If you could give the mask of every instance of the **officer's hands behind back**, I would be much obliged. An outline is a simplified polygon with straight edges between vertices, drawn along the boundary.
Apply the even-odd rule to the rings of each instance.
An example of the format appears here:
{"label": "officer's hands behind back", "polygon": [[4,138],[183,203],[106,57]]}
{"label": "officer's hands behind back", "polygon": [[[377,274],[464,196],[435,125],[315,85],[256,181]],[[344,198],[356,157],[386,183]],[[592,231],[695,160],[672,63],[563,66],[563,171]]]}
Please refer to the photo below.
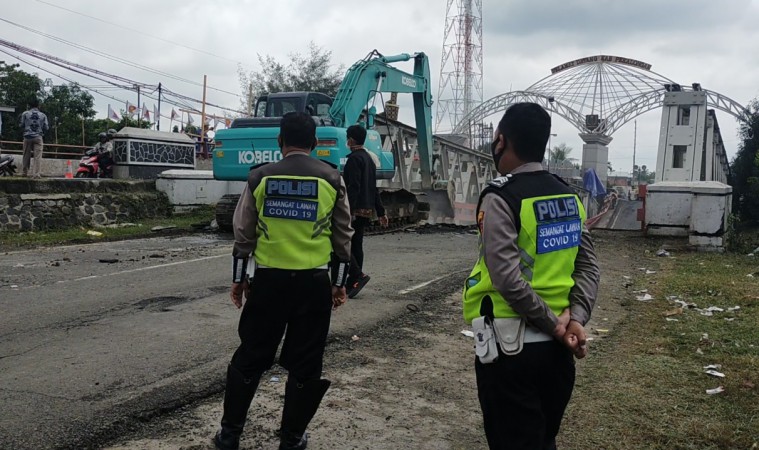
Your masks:
{"label": "officer's hands behind back", "polygon": [[333,310],[336,310],[340,306],[345,303],[347,299],[346,288],[344,287],[340,287],[332,286],[332,290]]}
{"label": "officer's hands behind back", "polygon": [[246,279],[241,283],[233,283],[231,288],[230,295],[232,302],[238,309],[242,307],[244,292],[246,292],[248,288],[248,283]]}

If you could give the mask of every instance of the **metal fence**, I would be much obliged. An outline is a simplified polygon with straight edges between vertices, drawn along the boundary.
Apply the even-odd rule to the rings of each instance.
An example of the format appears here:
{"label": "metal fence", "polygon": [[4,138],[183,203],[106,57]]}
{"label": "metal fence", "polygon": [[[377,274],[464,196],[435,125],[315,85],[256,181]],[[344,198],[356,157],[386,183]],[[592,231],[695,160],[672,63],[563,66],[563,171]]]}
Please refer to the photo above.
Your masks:
{"label": "metal fence", "polygon": [[[87,149],[91,148],[91,146],[68,145],[62,144],[44,143],[43,152],[42,157],[56,159],[68,159],[81,157],[86,150]],[[0,152],[4,154],[23,154],[23,143],[18,141],[0,141]]]}

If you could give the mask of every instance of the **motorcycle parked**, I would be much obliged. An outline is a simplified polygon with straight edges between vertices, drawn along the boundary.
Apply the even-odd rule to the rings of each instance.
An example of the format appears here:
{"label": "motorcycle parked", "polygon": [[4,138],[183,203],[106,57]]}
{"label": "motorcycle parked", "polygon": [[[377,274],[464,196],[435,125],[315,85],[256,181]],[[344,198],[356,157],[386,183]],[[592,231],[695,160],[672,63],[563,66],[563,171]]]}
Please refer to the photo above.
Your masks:
{"label": "motorcycle parked", "polygon": [[80,161],[79,166],[75,175],[75,178],[113,178],[113,161],[108,153],[100,153],[97,149],[93,148],[86,152]]}
{"label": "motorcycle parked", "polygon": [[17,169],[14,163],[14,158],[9,155],[0,155],[0,176],[14,176]]}

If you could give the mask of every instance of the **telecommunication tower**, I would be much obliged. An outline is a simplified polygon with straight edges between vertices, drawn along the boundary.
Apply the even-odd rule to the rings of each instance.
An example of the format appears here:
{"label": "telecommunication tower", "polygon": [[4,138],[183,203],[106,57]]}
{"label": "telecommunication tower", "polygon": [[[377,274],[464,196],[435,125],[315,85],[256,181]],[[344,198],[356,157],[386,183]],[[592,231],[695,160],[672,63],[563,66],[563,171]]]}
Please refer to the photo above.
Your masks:
{"label": "telecommunication tower", "polygon": [[[482,35],[482,0],[447,0],[446,17],[444,33],[436,118],[435,123],[435,132],[451,131],[457,126],[460,120],[483,101],[483,58]],[[469,124],[470,135],[475,124]]]}

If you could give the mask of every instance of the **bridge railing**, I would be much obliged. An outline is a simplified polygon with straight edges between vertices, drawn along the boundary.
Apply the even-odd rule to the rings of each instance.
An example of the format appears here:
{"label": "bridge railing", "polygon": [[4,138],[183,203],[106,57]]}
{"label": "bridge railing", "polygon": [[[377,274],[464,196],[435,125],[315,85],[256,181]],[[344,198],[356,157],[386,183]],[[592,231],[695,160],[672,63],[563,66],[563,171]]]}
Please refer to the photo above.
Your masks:
{"label": "bridge railing", "polygon": [[[60,159],[69,159],[81,157],[87,149],[92,148],[92,146],[86,146],[72,145],[48,143],[44,143],[43,152],[42,156],[45,158]],[[0,141],[0,152],[4,154],[23,154],[23,143],[18,141]]]}

